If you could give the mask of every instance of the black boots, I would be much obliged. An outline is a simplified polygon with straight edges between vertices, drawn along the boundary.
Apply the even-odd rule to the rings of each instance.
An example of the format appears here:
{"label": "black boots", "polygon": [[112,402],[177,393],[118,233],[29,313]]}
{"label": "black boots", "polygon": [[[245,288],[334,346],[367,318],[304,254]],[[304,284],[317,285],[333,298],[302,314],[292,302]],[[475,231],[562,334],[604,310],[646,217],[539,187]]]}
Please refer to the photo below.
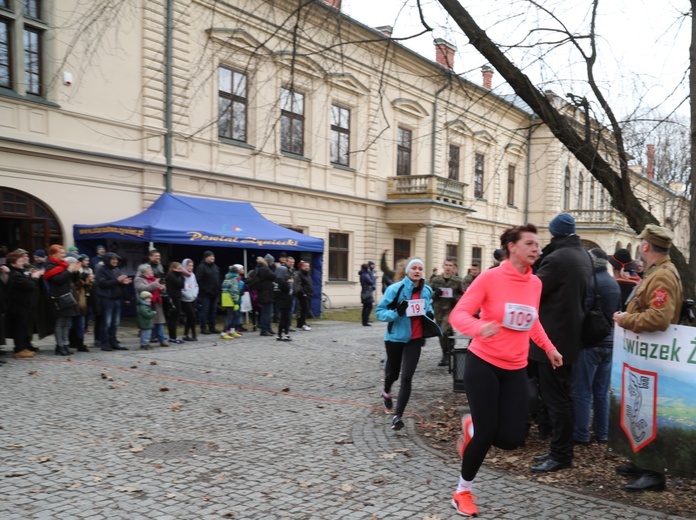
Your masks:
{"label": "black boots", "polygon": [[88,348],[84,345],[84,338],[79,338],[75,340],[75,346],[78,352],[89,352]]}
{"label": "black boots", "polygon": [[65,356],[73,354],[73,350],[72,352],[67,346],[56,345],[55,349],[54,351],[55,355],[60,355]]}

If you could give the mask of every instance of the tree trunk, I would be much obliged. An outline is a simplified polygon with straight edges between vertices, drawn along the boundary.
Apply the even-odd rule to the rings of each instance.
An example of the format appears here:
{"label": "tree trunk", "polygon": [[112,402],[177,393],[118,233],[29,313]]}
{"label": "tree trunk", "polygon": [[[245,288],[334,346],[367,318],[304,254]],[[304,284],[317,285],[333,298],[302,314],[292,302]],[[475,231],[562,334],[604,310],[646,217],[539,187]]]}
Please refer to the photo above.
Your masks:
{"label": "tree trunk", "polygon": [[[624,215],[632,229],[639,233],[648,224],[660,224],[650,211],[645,209],[634,195],[629,183],[629,171],[622,139],[618,127],[613,128],[619,162],[619,173],[602,158],[592,140],[579,135],[574,126],[575,121],[570,121],[555,108],[544,95],[517,66],[513,64],[478,25],[458,0],[438,0],[469,39],[470,43],[476,48],[503,77],[519,97],[526,102],[556,137],[608,191],[612,206]],[[690,226],[690,262],[688,266],[682,253],[674,246],[670,251],[672,259],[680,273],[686,296],[694,297],[696,282],[696,208],[693,195],[691,199],[689,220]],[[693,143],[696,136],[694,125],[694,96],[696,81],[696,62],[694,56],[694,25],[692,25],[691,66],[690,80],[691,84],[692,108],[691,138]],[[696,174],[694,148],[692,143],[692,158],[691,181],[693,187]],[[591,75],[591,63],[588,63],[588,71]],[[692,0],[692,12],[696,1]]]}

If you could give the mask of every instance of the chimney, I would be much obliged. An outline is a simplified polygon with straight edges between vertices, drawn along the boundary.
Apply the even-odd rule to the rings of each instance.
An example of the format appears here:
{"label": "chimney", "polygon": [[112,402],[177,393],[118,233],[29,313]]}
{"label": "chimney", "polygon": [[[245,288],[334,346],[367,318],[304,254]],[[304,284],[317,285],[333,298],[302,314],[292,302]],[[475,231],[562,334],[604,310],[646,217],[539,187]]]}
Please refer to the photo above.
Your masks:
{"label": "chimney", "polygon": [[343,0],[323,0],[324,3],[339,10],[340,12],[341,8],[341,1]]}
{"label": "chimney", "polygon": [[492,68],[488,65],[484,65],[481,70],[482,70],[483,83],[483,87],[488,90],[492,90],[492,79],[494,72]]}
{"label": "chimney", "polygon": [[455,53],[456,53],[457,49],[455,46],[446,41],[442,39],[436,38],[434,42],[436,50],[436,62],[441,65],[450,69],[453,69]]}
{"label": "chimney", "polygon": [[389,25],[384,26],[377,27],[375,28],[378,32],[379,31],[388,37],[391,37],[393,32],[393,26]]}
{"label": "chimney", "polygon": [[647,144],[647,156],[646,177],[651,180],[654,180],[654,169],[655,149],[655,145],[651,144]]}

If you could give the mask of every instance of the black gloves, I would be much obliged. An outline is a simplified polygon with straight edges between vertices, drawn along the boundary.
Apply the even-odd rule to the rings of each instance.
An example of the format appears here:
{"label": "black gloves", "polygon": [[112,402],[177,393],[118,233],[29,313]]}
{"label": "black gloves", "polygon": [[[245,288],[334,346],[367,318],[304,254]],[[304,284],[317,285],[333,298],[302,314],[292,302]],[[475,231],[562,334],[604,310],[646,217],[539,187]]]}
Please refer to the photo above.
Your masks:
{"label": "black gloves", "polygon": [[438,298],[442,296],[442,290],[439,288],[437,288],[434,292],[433,294],[435,298]]}
{"label": "black gloves", "polygon": [[396,309],[399,316],[403,316],[406,314],[406,310],[408,306],[408,300],[403,300],[398,304]]}

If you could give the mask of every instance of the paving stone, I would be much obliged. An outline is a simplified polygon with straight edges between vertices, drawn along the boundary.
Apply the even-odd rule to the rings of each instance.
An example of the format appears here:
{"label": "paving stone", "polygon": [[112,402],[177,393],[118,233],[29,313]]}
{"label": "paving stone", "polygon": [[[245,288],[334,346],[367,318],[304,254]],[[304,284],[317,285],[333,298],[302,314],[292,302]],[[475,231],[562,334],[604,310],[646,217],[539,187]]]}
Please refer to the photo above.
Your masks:
{"label": "paving stone", "polygon": [[[51,354],[52,337],[34,343],[43,349],[33,360],[10,360],[0,370],[3,433],[11,439],[22,432],[19,448],[0,448],[0,507],[2,520],[110,519],[157,520],[221,519],[228,512],[234,520],[390,519],[459,518],[449,502],[459,473],[459,462],[440,456],[416,436],[414,424],[419,418],[406,414],[406,428],[398,433],[390,430],[391,415],[382,413],[379,391],[382,381],[383,323],[368,327],[319,320],[312,322],[312,331],[294,335],[292,344],[281,346],[251,333],[227,346],[206,335],[198,342],[139,352],[134,331],[124,327],[123,343],[134,350],[107,353],[98,350],[58,359]],[[483,468],[477,477],[479,504],[484,518],[527,519],[549,518],[666,519],[671,517],[541,485],[526,483]],[[439,348],[430,339],[414,379],[410,410],[453,389],[451,378],[437,365]],[[156,453],[161,446],[180,447],[178,452]],[[52,456],[44,464],[28,459]],[[396,452],[408,448],[410,458]],[[15,395],[27,396],[17,404]]]}

